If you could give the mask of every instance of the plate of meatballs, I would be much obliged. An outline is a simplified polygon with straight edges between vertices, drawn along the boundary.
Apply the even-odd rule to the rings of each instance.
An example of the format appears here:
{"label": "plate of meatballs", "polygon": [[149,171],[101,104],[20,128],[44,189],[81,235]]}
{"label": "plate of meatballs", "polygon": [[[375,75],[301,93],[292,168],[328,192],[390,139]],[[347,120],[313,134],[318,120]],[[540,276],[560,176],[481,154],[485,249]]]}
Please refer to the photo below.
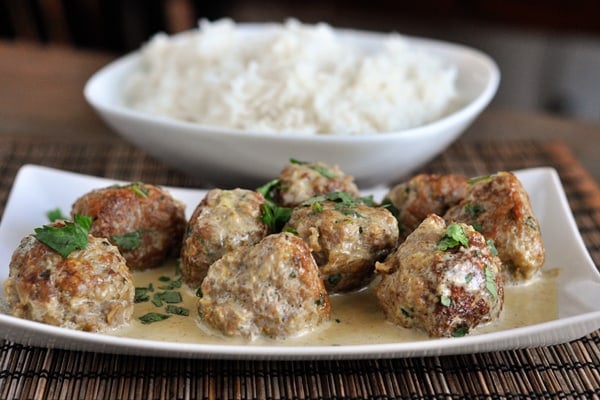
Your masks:
{"label": "plate of meatballs", "polygon": [[0,224],[0,329],[3,338],[25,344],[78,350],[179,357],[261,359],[315,359],[424,356],[500,350],[570,341],[600,328],[600,276],[581,239],[556,171],[550,168],[498,172],[473,178],[456,174],[419,174],[390,187],[360,190],[352,178],[337,167],[321,161],[290,160],[276,177],[257,188],[213,189],[202,190],[164,187],[148,182],[123,182],[32,165],[24,166],[17,175]]}

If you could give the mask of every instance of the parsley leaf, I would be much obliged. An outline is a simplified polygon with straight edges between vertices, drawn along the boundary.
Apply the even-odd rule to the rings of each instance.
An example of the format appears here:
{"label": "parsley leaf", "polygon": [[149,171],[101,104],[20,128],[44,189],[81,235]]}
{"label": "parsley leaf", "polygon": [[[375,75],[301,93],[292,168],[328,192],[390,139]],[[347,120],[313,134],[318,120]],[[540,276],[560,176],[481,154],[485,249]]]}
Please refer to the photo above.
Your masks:
{"label": "parsley leaf", "polygon": [[472,185],[492,178],[495,175],[489,174],[491,175],[486,175],[472,178],[467,181],[468,184]]}
{"label": "parsley leaf", "polygon": [[488,239],[486,242],[491,251],[492,255],[494,256],[498,256],[499,253],[498,252],[497,248],[496,248],[493,240],[492,239]]}
{"label": "parsley leaf", "polygon": [[449,249],[454,247],[461,246],[468,247],[469,243],[466,235],[462,226],[456,223],[452,223],[447,226],[444,236],[440,240],[438,244],[438,250],[445,251]]}
{"label": "parsley leaf", "polygon": [[139,318],[142,324],[149,324],[167,319],[171,316],[169,315],[154,312],[150,312],[140,317]]}
{"label": "parsley leaf", "polygon": [[120,235],[114,235],[111,237],[111,241],[122,250],[133,250],[137,249],[141,245],[142,239],[142,232],[140,228],[138,230]]}
{"label": "parsley leaf", "polygon": [[452,334],[453,337],[462,337],[466,335],[469,331],[469,328],[467,327],[460,327],[456,329]]}
{"label": "parsley leaf", "polygon": [[59,220],[65,220],[69,219],[68,217],[64,215],[60,209],[61,208],[56,208],[52,210],[49,210],[46,214],[46,216],[50,222],[53,222]]}
{"label": "parsley leaf", "polygon": [[143,198],[147,198],[149,193],[148,189],[143,182],[137,182],[124,186],[126,187],[133,191],[137,196]]}
{"label": "parsley leaf", "polygon": [[495,281],[494,278],[493,272],[490,266],[486,264],[485,271],[485,284],[486,288],[490,294],[491,294],[493,299],[496,300],[498,296],[498,289]]}
{"label": "parsley leaf", "polygon": [[76,250],[85,248],[88,243],[88,235],[92,221],[92,217],[81,215],[75,215],[73,221],[66,221],[60,226],[46,225],[40,228],[35,229],[35,238],[60,254],[63,258],[67,258],[70,253]]}
{"label": "parsley leaf", "polygon": [[167,305],[165,309],[165,311],[169,314],[179,315],[184,316],[189,316],[189,310],[183,307],[172,305]]}
{"label": "parsley leaf", "polygon": [[262,212],[260,217],[262,222],[268,227],[270,232],[274,233],[280,231],[290,218],[292,213],[292,208],[282,207],[269,200],[266,200],[261,206],[261,210]]}
{"label": "parsley leaf", "polygon": [[277,178],[272,180],[257,188],[256,191],[257,192],[262,194],[264,198],[268,200],[273,201],[273,195],[272,197],[273,192],[279,189],[281,182],[279,178]]}

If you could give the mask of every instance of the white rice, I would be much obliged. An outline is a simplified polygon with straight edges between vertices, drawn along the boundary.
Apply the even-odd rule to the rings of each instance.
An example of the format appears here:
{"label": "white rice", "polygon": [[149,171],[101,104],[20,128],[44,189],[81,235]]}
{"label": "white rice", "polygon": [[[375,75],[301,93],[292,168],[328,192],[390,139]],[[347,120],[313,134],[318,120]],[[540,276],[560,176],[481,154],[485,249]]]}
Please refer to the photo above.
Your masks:
{"label": "white rice", "polygon": [[363,134],[395,131],[428,123],[443,116],[455,94],[456,68],[412,47],[398,34],[387,34],[380,48],[373,52],[344,40],[327,24],[307,25],[291,19],[282,24],[269,24],[268,33],[251,35],[240,30],[232,20],[225,19],[214,22],[201,21],[198,30],[170,37],[164,34],[155,35],[142,49],[141,66],[125,87],[129,106],[145,112],[208,125],[242,130],[296,133]]}

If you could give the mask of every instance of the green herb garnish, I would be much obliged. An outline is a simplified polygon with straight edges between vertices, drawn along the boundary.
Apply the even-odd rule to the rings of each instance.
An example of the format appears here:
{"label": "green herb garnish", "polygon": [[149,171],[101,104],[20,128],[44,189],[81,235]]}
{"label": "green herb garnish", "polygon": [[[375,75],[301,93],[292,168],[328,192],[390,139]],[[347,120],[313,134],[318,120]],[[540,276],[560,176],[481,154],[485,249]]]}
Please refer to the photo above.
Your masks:
{"label": "green herb garnish", "polygon": [[447,226],[444,236],[440,240],[438,244],[438,250],[443,251],[459,246],[468,247],[469,243],[465,232],[462,226],[456,223],[452,223]]}
{"label": "green herb garnish", "polygon": [[56,209],[50,210],[46,213],[46,216],[50,222],[53,222],[59,220],[65,220],[70,219],[66,216],[65,216],[59,208],[54,208]]}
{"label": "green herb garnish", "polygon": [[280,232],[283,227],[289,220],[291,216],[292,212],[292,208],[282,207],[269,200],[266,200],[261,206],[261,221],[268,227],[270,232],[273,233]]}
{"label": "green herb garnish", "polygon": [[142,324],[149,324],[167,319],[171,316],[170,315],[153,312],[151,312],[139,317],[139,319]]}
{"label": "green herb garnish", "polygon": [[459,327],[453,332],[452,336],[455,337],[462,337],[466,335],[468,333],[469,329],[468,327]]}
{"label": "green herb garnish", "polygon": [[452,304],[452,300],[449,296],[443,295],[440,298],[440,302],[443,306],[448,307]]}
{"label": "green herb garnish", "polygon": [[151,292],[150,288],[146,287],[136,287],[135,290],[134,303],[139,303],[149,301],[150,297],[148,292]]}
{"label": "green herb garnish", "polygon": [[331,179],[335,178],[335,174],[329,169],[325,167],[320,165],[314,164],[308,162],[302,161],[297,160],[297,159],[292,158],[289,160],[290,164],[303,165],[304,165],[317,172],[322,176],[326,178]]}
{"label": "green herb garnish", "polygon": [[492,255],[494,256],[498,256],[499,253],[498,252],[497,248],[496,248],[493,240],[492,239],[488,239],[486,242],[491,251]]}
{"label": "green herb garnish", "polygon": [[498,296],[498,289],[496,283],[494,279],[494,276],[492,268],[488,265],[486,265],[485,270],[485,286],[488,291],[492,296],[493,299],[496,300]]}
{"label": "green herb garnish", "polygon": [[279,178],[277,178],[270,181],[256,189],[256,192],[261,193],[265,199],[273,201],[273,192],[277,191],[279,189],[281,182]]}
{"label": "green herb garnish", "polygon": [[76,250],[84,249],[88,243],[88,236],[92,221],[92,217],[81,215],[75,215],[73,221],[65,221],[63,226],[46,225],[40,228],[35,229],[35,238],[60,254],[63,258],[67,258],[70,253]]}
{"label": "green herb garnish", "polygon": [[486,175],[472,178],[467,181],[467,183],[471,185],[480,182],[487,180],[492,178],[493,176],[491,173],[490,175]]}
{"label": "green herb garnish", "polygon": [[167,290],[168,291],[159,292],[155,293],[152,298],[152,303],[157,307],[162,307],[163,303],[173,304],[180,303],[183,301],[181,294],[179,292]]}
{"label": "green herb garnish", "polygon": [[[168,284],[157,287],[162,290],[169,290],[181,288],[182,284],[182,276],[179,276],[178,279],[168,280]],[[166,277],[162,277],[158,279],[161,280],[161,278],[165,278]]]}
{"label": "green herb garnish", "polygon": [[167,305],[165,309],[165,311],[169,314],[179,315],[184,316],[189,316],[189,310],[183,307],[172,305]]}
{"label": "green herb garnish", "polygon": [[111,241],[122,250],[133,250],[138,249],[142,242],[142,230],[138,228],[138,230],[120,235],[114,235],[111,237]]}
{"label": "green herb garnish", "polygon": [[476,219],[479,215],[485,211],[485,210],[482,205],[477,204],[467,203],[464,207],[465,210],[470,217],[472,219]]}
{"label": "green herb garnish", "polygon": [[130,184],[125,186],[125,187],[130,189],[139,197],[143,198],[147,198],[149,193],[149,191],[145,184],[141,182],[137,182]]}

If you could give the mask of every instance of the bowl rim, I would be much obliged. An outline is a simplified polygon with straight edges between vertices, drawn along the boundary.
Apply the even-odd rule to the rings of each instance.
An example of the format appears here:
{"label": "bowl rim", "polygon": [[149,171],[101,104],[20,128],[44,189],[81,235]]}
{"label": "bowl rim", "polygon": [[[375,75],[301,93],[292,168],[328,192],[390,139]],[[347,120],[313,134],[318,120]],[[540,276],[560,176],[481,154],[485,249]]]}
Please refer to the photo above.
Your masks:
{"label": "bowl rim", "polygon": [[[282,131],[276,132],[237,129],[186,121],[167,116],[151,114],[128,107],[123,104],[114,104],[97,97],[96,88],[125,64],[135,63],[141,56],[141,48],[128,53],[105,65],[92,74],[85,84],[83,90],[84,98],[99,114],[109,114],[140,122],[155,124],[167,128],[177,128],[181,134],[192,136],[201,136],[208,133],[228,136],[232,138],[241,137],[245,138],[277,140],[290,142],[311,140],[320,143],[365,142],[382,141],[401,137],[407,139],[413,136],[423,138],[442,130],[445,125],[454,125],[476,115],[489,104],[497,92],[500,82],[500,70],[494,59],[483,51],[466,45],[437,39],[402,34],[395,32],[383,32],[333,27],[334,32],[347,37],[373,41],[380,40],[392,34],[397,34],[411,43],[429,49],[434,48],[456,54],[462,52],[478,61],[489,76],[483,87],[474,97],[446,115],[422,125],[397,131],[388,131],[363,134],[333,133],[309,133]],[[269,22],[263,23],[239,23],[235,25],[241,30],[259,30],[277,24]],[[191,29],[169,36],[175,37],[187,34],[196,30]]]}

